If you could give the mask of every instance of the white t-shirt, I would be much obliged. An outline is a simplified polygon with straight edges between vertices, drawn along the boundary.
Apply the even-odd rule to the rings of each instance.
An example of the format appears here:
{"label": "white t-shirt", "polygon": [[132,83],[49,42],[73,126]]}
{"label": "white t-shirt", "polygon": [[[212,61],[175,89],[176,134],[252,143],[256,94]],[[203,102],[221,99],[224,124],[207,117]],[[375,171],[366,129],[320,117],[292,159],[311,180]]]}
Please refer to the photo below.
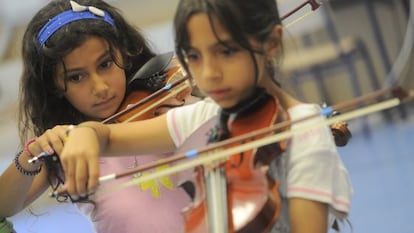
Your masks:
{"label": "white t-shirt", "polygon": [[[293,197],[307,199],[329,204],[330,217],[329,221],[332,222],[334,218],[343,219],[348,215],[350,207],[350,202],[353,191],[348,173],[339,155],[329,127],[317,127],[296,135],[291,138],[288,142],[287,151],[272,162],[270,169],[273,177],[281,182],[279,192],[282,199],[282,207],[280,217],[271,232],[289,232],[289,224],[287,203],[287,199]],[[167,114],[167,122],[171,136],[176,146],[180,147],[191,134],[194,131],[219,112],[219,106],[215,104],[212,100],[208,99],[180,108],[170,110]],[[293,121],[320,112],[320,106],[313,104],[301,104],[288,109],[289,118]],[[292,130],[303,126],[307,124],[313,124],[324,119],[323,116],[296,123],[292,125]]]}

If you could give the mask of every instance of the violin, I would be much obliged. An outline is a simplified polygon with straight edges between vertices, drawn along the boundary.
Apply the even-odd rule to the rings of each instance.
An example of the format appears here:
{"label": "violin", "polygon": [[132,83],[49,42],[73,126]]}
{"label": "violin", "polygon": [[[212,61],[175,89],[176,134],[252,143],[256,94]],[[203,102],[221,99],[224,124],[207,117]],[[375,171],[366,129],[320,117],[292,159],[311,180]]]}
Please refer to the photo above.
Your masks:
{"label": "violin", "polygon": [[[192,180],[184,183],[182,187],[190,192],[193,200],[192,205],[186,208],[183,213],[185,220],[185,232],[237,232],[241,233],[248,232],[268,232],[276,221],[280,212],[280,198],[278,192],[279,184],[272,179],[262,168],[268,166],[273,159],[286,149],[285,142],[280,142],[267,145],[258,149],[254,149],[230,156],[227,160],[217,166],[207,165],[195,168]],[[257,89],[255,97],[250,107],[241,112],[231,116],[222,112],[219,117],[211,119],[194,133],[179,150],[181,150],[189,145],[193,147],[197,144],[216,142],[231,137],[242,135],[255,130],[266,128],[278,122],[284,121],[287,117],[280,109],[277,99],[269,95],[263,89]],[[212,127],[219,119],[228,129],[228,136],[223,136],[223,131],[220,126]],[[239,142],[228,145],[230,147],[237,146]],[[209,214],[211,209],[216,209],[213,214]],[[227,122],[228,118],[232,118],[231,122]],[[206,138],[201,138],[197,135],[202,135]],[[255,139],[252,138],[242,143]]]}
{"label": "violin", "polygon": [[[140,120],[149,119],[163,113],[163,108],[167,109],[184,105],[185,101],[185,97],[191,94],[192,90],[191,84],[176,60],[173,56],[173,51],[152,57],[148,62],[143,65],[127,84],[127,89],[126,96],[117,113],[102,121],[102,123],[117,122],[127,122],[135,120]],[[168,102],[174,98],[182,102],[178,104],[169,104]],[[170,87],[169,89],[165,87]]]}

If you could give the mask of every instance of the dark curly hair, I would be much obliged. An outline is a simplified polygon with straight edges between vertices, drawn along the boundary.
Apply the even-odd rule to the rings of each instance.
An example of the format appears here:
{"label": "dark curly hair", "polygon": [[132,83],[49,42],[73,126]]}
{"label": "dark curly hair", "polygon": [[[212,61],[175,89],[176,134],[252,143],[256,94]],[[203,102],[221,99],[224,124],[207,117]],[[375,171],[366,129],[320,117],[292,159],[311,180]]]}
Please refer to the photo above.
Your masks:
{"label": "dark curly hair", "polygon": [[[90,19],[80,20],[69,23],[58,30],[41,47],[37,37],[38,32],[52,17],[72,8],[68,0],[53,0],[40,10],[32,19],[28,25],[23,38],[22,52],[23,62],[23,71],[20,84],[19,123],[20,138],[23,143],[27,139],[29,134],[33,132],[35,136],[39,136],[46,130],[59,124],[76,124],[86,120],[86,116],[73,107],[66,99],[61,97],[55,84],[56,72],[56,66],[63,63],[63,57],[79,46],[87,39],[92,36],[103,38],[108,42],[111,54],[117,64],[124,69],[128,80],[144,64],[155,55],[138,29],[134,27],[124,19],[119,10],[101,0],[77,0],[78,4],[94,6],[109,13],[115,23],[115,27],[102,20]],[[122,56],[123,64],[115,60],[114,49],[119,50]]]}

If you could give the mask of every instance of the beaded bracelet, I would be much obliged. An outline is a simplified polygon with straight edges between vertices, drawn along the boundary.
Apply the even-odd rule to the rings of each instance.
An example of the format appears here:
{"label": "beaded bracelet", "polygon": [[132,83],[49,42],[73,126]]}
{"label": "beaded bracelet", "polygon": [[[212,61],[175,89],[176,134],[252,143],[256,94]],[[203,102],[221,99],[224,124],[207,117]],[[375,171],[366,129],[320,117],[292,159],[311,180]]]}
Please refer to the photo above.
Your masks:
{"label": "beaded bracelet", "polygon": [[29,149],[29,145],[36,141],[36,137],[33,138],[29,140],[25,143],[23,151],[27,153],[26,154],[30,156],[31,157],[33,157],[33,155],[30,151]]}
{"label": "beaded bracelet", "polygon": [[22,167],[19,161],[19,158],[23,151],[19,151],[21,152],[17,153],[14,159],[15,165],[18,171],[22,174],[28,176],[34,176],[40,173],[41,169],[41,165],[38,170],[33,171],[29,171]]}

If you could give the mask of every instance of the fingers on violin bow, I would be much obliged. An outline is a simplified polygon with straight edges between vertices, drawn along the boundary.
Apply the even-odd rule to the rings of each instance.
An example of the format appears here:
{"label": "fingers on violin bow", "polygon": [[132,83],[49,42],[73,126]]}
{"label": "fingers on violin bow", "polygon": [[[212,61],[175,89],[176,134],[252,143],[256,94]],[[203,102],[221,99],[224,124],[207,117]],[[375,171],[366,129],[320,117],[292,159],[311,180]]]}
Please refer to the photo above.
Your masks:
{"label": "fingers on violin bow", "polygon": [[63,148],[64,142],[66,136],[65,132],[67,127],[65,126],[55,126],[54,128],[46,130],[44,134],[39,137],[38,136],[37,142],[39,143],[41,150],[45,152],[50,155],[56,152],[56,153],[60,154]]}
{"label": "fingers on violin bow", "polygon": [[99,173],[98,162],[93,163],[93,159],[91,160],[79,158],[76,159],[72,158],[72,160],[66,160],[61,164],[64,168],[65,176],[65,190],[71,197],[72,201],[76,201],[87,198],[89,194],[93,193],[96,189],[98,185]]}
{"label": "fingers on violin bow", "polygon": [[88,185],[89,175],[88,164],[86,163],[87,162],[82,160],[77,162],[75,170],[76,171],[75,178],[76,186],[75,184],[76,192],[80,198],[86,197],[88,193]]}
{"label": "fingers on violin bow", "polygon": [[59,154],[62,152],[66,136],[66,126],[55,126],[48,135],[48,138],[49,144],[56,153]]}
{"label": "fingers on violin bow", "polygon": [[61,159],[61,163],[64,173],[65,179],[65,183],[64,188],[62,188],[59,192],[59,193],[63,192],[67,192],[72,198],[73,199],[78,199],[78,193],[76,187],[76,164],[68,159]]}
{"label": "fingers on violin bow", "polygon": [[40,154],[41,152],[45,152],[49,155],[53,154],[54,152],[54,151],[51,145],[50,139],[50,135],[48,134],[52,133],[48,130],[42,135],[36,139],[36,143],[32,143],[29,148],[29,150],[35,152],[36,150],[36,155]]}
{"label": "fingers on violin bow", "polygon": [[88,189],[88,194],[94,193],[97,188],[99,184],[99,174],[100,176],[99,169],[99,159],[96,157],[91,156],[91,159],[88,160],[88,169],[89,173],[87,191]]}

